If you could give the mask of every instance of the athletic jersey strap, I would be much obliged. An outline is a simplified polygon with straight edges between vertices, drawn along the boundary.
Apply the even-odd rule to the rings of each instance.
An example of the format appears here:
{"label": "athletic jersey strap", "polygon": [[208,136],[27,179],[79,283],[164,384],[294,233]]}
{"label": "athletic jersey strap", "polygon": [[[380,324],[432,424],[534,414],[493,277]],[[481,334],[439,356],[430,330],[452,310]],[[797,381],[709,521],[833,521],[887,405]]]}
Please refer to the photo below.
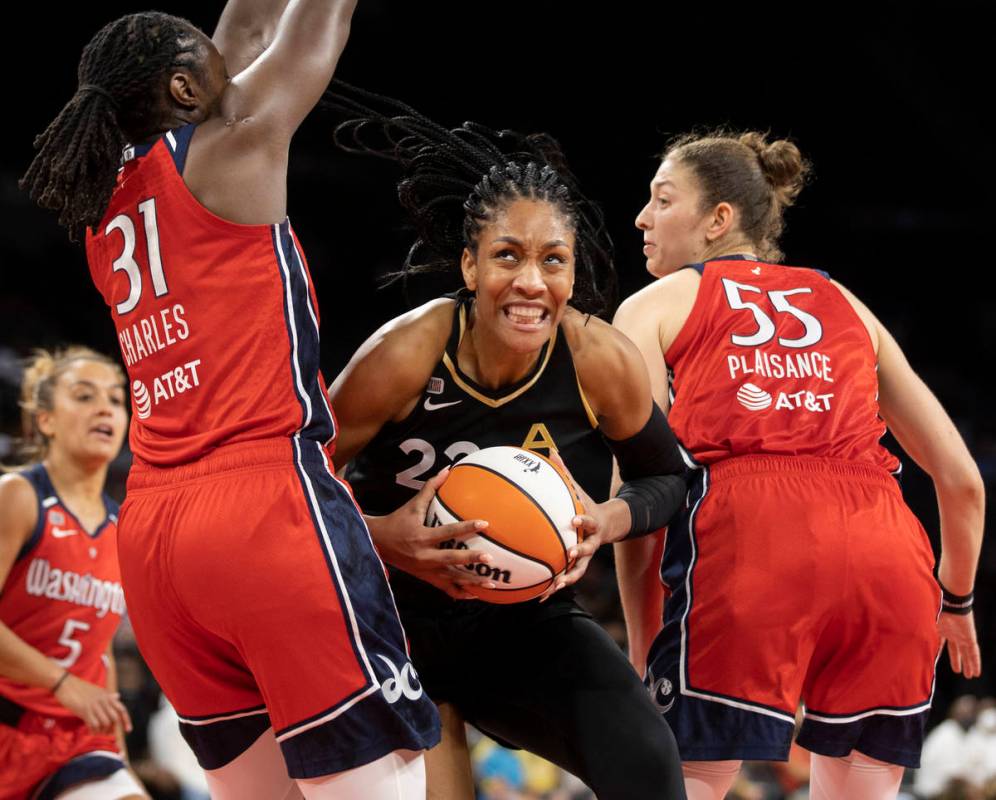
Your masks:
{"label": "athletic jersey strap", "polygon": [[[712,261],[729,261],[758,260],[755,258],[742,254],[735,254],[737,255],[726,256],[714,259],[710,259],[705,262],[699,262],[685,265],[679,269],[693,269],[703,276],[706,265]],[[826,271],[815,268],[811,270],[824,278],[830,281],[830,274]]]}
{"label": "athletic jersey strap", "polygon": [[122,164],[126,163],[132,160],[144,157],[160,140],[164,141],[167,150],[174,162],[177,172],[182,176],[191,139],[196,127],[196,122],[170,130],[150,142],[126,147],[122,155]]}
{"label": "athletic jersey strap", "polygon": [[16,556],[15,562],[21,560],[36,547],[41,538],[44,531],[47,508],[59,502],[58,497],[43,465],[39,462],[24,470],[20,474],[30,483],[36,494],[37,514],[37,520],[33,531]]}
{"label": "athletic jersey strap", "polygon": [[196,128],[196,123],[191,123],[182,127],[168,131],[162,137],[166,142],[168,151],[173,159],[178,173],[182,176],[192,136]]}

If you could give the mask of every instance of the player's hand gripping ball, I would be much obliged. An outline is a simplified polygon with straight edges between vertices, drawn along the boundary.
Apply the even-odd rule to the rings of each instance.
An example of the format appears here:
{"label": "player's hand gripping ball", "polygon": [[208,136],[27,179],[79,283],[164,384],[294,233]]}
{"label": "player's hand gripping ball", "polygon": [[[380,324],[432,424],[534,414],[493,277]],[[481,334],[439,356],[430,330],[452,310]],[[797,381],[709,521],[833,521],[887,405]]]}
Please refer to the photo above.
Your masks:
{"label": "player's hand gripping ball", "polygon": [[567,553],[579,543],[579,533],[572,523],[572,518],[585,512],[571,482],[552,462],[537,453],[515,447],[499,446],[476,451],[457,462],[428,507],[426,525],[435,526],[470,519],[488,520],[488,528],[462,541],[451,540],[441,543],[442,548],[470,548],[491,553],[493,560],[490,564],[478,563],[464,567],[496,583],[494,590],[470,584],[463,588],[483,600],[500,604],[516,603],[538,597],[573,563]]}

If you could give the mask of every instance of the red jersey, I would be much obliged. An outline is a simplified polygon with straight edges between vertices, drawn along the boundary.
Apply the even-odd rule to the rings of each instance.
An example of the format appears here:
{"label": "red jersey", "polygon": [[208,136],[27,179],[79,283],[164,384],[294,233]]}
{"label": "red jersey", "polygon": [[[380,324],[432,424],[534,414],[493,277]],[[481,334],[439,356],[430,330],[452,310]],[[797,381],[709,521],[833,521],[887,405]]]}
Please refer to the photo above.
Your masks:
{"label": "red jersey", "polygon": [[893,472],[899,467],[898,459],[878,442],[887,428],[878,414],[877,360],[867,329],[849,302],[824,272],[776,265],[733,257],[693,266],[703,275],[691,313],[664,358],[671,371],[672,405],[668,420],[688,456],[698,465],[749,454],[821,456],[874,464]]}
{"label": "red jersey", "polygon": [[[38,464],[21,473],[32,485],[38,497],[38,524],[17,557],[0,593],[0,619],[23,640],[78,677],[101,686],[106,685],[107,667],[105,656],[113,636],[126,610],[117,558],[117,505],[105,495],[106,520],[90,535],[56,494],[44,466]],[[0,695],[32,711],[50,716],[73,717],[72,713],[56,701],[48,688],[29,687],[0,676]]]}
{"label": "red jersey", "polygon": [[197,459],[220,445],[296,434],[328,444],[334,436],[334,422],[319,367],[318,311],[307,265],[288,221],[271,225],[239,225],[217,217],[201,205],[188,190],[181,176],[195,125],[189,125],[165,134],[153,144],[129,149],[105,216],[95,232],[87,232],[87,255],[92,278],[110,308],[130,382],[133,411],[129,440],[133,453],[152,465],[169,466]]}

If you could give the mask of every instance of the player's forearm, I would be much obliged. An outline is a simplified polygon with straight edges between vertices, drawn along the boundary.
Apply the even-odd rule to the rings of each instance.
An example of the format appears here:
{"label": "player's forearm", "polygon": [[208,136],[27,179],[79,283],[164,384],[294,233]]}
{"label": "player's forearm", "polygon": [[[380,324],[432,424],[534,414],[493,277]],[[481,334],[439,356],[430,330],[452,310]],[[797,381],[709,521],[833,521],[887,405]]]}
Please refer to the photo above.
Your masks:
{"label": "player's forearm", "polygon": [[0,623],[0,674],[13,681],[30,686],[49,688],[53,687],[63,674],[65,670],[38,650],[27,643],[3,623]]}
{"label": "player's forearm", "polygon": [[628,638],[630,661],[641,676],[645,670],[647,653],[653,639],[660,627],[663,614],[664,594],[657,572],[655,554],[660,534],[640,538],[617,543],[613,546],[618,584]]}
{"label": "player's forearm", "polygon": [[946,476],[935,480],[940,516],[942,545],[938,576],[941,582],[948,591],[958,595],[966,595],[972,592],[982,542],[984,519],[985,489],[980,475],[973,465],[973,469],[960,476]]}

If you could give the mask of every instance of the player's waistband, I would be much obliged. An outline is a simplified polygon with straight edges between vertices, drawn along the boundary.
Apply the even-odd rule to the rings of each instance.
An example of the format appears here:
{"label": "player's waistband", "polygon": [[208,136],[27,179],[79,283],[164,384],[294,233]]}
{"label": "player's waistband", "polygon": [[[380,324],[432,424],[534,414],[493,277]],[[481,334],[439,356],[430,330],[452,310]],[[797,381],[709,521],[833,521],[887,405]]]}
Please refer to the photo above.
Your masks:
{"label": "player's waistband", "polygon": [[323,444],[313,440],[284,437],[276,437],[224,445],[195,461],[175,466],[154,466],[135,457],[128,477],[127,492],[164,487],[235,471],[271,466],[290,466],[295,463],[320,464],[325,457],[331,469],[333,463]]}
{"label": "player's waistband", "polygon": [[872,464],[832,458],[812,456],[762,455],[747,455],[722,460],[709,465],[709,481],[714,484],[744,476],[753,476],[766,473],[804,475],[841,478],[871,483],[898,490],[898,483],[894,475],[882,467]]}

